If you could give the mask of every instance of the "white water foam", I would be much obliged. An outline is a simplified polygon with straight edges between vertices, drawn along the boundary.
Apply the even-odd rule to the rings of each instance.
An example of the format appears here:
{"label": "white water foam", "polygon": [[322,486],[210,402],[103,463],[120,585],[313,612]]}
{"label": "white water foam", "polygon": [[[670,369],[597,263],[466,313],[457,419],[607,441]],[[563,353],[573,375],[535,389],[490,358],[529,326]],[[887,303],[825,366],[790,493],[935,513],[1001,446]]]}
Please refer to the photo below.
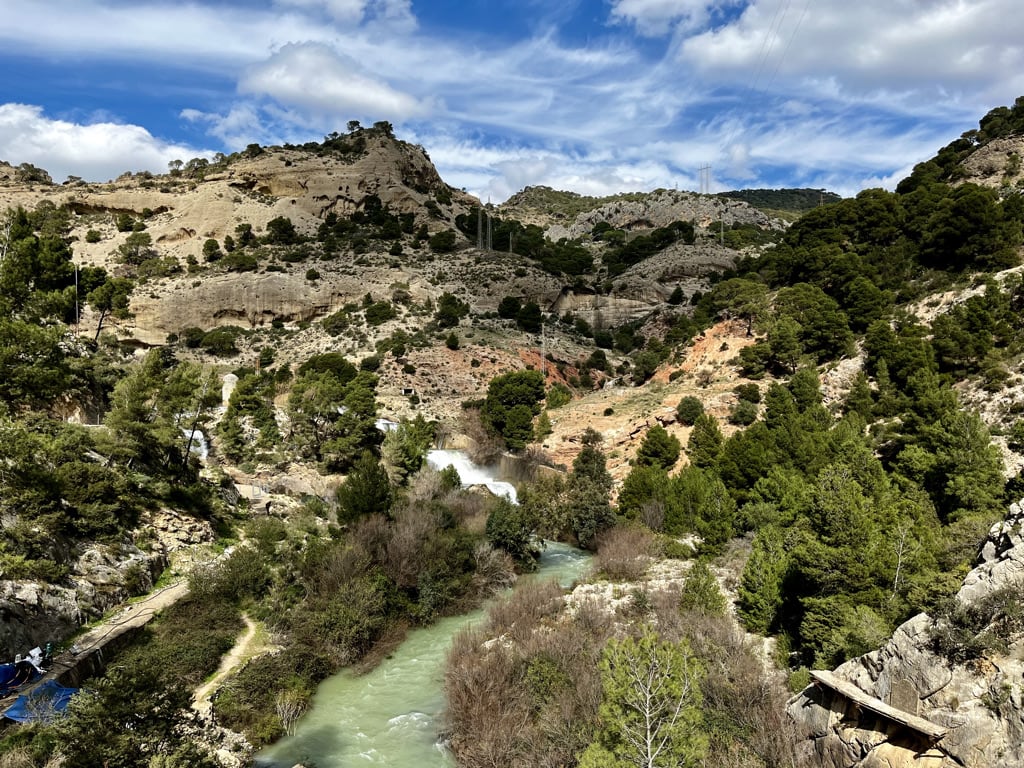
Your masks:
{"label": "white water foam", "polygon": [[494,495],[504,497],[513,503],[517,503],[517,493],[515,487],[510,483],[502,481],[496,479],[496,470],[492,467],[481,467],[470,461],[463,451],[435,449],[428,452],[426,458],[428,465],[437,470],[442,470],[452,465],[458,473],[463,487],[478,485],[484,486]]}

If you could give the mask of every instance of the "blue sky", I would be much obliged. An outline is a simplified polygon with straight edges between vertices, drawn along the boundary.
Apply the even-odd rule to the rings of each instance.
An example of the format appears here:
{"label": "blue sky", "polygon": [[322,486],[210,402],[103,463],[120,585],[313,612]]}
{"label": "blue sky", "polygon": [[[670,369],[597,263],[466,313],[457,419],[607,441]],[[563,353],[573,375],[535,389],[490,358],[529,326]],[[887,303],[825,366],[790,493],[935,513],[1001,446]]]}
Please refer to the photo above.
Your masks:
{"label": "blue sky", "polygon": [[247,145],[314,141],[356,119],[366,124],[388,119],[399,137],[424,145],[447,182],[498,202],[531,183],[590,194],[672,187],[698,189],[700,166],[709,164],[715,190],[749,187],[824,187],[847,195],[872,186],[889,187],[990,110],[1024,95],[1024,18],[1017,0],[374,0],[46,0],[0,0],[0,160],[43,166],[60,182],[71,174],[102,182],[129,170],[166,171],[168,161],[240,150]]}

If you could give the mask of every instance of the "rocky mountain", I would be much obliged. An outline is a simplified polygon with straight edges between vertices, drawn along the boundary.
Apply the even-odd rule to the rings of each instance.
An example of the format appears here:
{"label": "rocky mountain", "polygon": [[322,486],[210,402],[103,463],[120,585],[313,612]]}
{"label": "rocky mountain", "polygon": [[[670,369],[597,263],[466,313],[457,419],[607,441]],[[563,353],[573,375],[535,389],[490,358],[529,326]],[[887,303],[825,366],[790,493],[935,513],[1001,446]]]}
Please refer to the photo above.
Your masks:
{"label": "rocky mountain", "polygon": [[[409,480],[423,449],[434,441],[499,456],[511,423],[521,450],[506,465],[545,464],[574,478],[538,502],[565,538],[597,546],[589,528],[623,519],[653,541],[643,555],[724,557],[735,611],[750,631],[779,636],[779,659],[797,679],[817,681],[791,701],[788,713],[807,728],[807,764],[840,768],[910,765],[1010,766],[1020,761],[1020,504],[990,532],[978,561],[972,537],[987,529],[1013,491],[1024,443],[1024,336],[1019,327],[1022,224],[1017,135],[989,122],[988,129],[921,165],[896,194],[880,190],[810,208],[793,224],[735,198],[666,190],[596,199],[534,186],[493,207],[443,183],[423,149],[396,139],[385,123],[301,146],[251,147],[230,156],[173,163],[168,174],[127,174],[107,184],[54,183],[41,168],[0,164],[0,208],[22,208],[9,217],[17,248],[0,270],[3,348],[0,524],[9,536],[0,552],[0,642],[11,650],[72,628],[151,586],[164,567],[180,576],[227,540],[250,540],[225,583],[199,584],[203,600],[219,593],[225,638],[244,605],[280,624],[282,648],[316,647],[309,666],[289,668],[294,652],[266,659],[241,700],[225,696],[220,712],[256,739],[274,738],[287,726],[263,679],[299,680],[305,697],[329,670],[363,657],[390,630],[426,621],[508,578],[517,524],[484,495],[459,496],[436,478]],[[770,765],[728,727],[721,730],[737,765]],[[212,436],[202,461],[192,454],[198,422]],[[378,418],[403,423],[401,440],[385,439]],[[364,601],[358,611],[336,604],[339,593]],[[574,464],[590,455],[590,485]],[[256,694],[263,721],[246,720]],[[643,615],[643,596],[630,597],[634,617]],[[573,680],[559,669],[544,686]],[[490,388],[504,382],[508,403]]]}

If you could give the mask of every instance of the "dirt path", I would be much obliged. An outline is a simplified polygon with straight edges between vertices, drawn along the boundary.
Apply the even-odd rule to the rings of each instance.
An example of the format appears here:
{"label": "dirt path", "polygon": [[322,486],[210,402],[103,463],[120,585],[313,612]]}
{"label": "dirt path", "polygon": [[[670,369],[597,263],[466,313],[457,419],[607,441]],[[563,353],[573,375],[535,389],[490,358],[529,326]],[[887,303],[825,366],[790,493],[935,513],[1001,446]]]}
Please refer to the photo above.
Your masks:
{"label": "dirt path", "polygon": [[200,688],[194,693],[192,706],[194,710],[203,714],[208,713],[211,707],[210,697],[230,673],[258,653],[265,649],[265,644],[257,640],[258,625],[246,614],[242,614],[246,627],[242,635],[238,637],[233,648],[222,658],[220,666],[214,675]]}

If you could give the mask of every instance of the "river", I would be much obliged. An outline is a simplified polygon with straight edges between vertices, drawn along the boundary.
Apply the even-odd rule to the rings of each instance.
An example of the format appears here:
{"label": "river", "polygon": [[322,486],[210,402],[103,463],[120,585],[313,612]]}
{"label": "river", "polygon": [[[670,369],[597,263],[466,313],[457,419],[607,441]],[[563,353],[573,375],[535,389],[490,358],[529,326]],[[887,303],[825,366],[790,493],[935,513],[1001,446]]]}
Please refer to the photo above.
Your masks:
{"label": "river", "polygon": [[[260,753],[255,763],[262,768],[290,768],[299,762],[315,768],[350,768],[367,764],[403,768],[451,768],[456,764],[438,743],[444,709],[443,676],[445,658],[453,636],[463,628],[485,618],[486,607],[470,614],[443,619],[428,627],[412,630],[402,644],[373,670],[360,676],[344,671],[323,682],[314,695],[311,708],[299,721],[294,735],[283,738]],[[536,573],[526,578],[556,579],[567,588],[589,567],[590,555],[561,543],[547,542]],[[457,452],[432,452],[431,465],[443,467],[454,462],[464,484],[493,484],[493,478],[468,464]]]}

